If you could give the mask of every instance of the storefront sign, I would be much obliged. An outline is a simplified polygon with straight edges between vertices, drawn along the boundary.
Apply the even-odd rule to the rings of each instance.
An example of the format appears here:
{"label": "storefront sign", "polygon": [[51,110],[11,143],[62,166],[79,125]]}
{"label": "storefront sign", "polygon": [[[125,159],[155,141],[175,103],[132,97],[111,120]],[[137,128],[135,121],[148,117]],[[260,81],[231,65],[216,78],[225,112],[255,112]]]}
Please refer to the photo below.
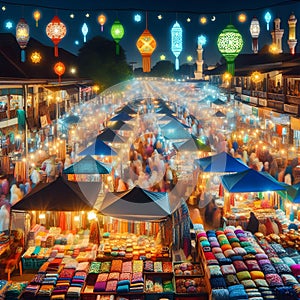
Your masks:
{"label": "storefront sign", "polygon": [[267,106],[267,100],[265,99],[259,99],[259,105],[263,106]]}
{"label": "storefront sign", "polygon": [[245,95],[241,95],[241,100],[246,102],[250,102],[250,96]]}
{"label": "storefront sign", "polygon": [[258,98],[256,97],[250,97],[250,103],[256,104],[256,106],[258,102]]}
{"label": "storefront sign", "polygon": [[254,107],[252,107],[252,113],[253,115],[258,117],[258,108]]}

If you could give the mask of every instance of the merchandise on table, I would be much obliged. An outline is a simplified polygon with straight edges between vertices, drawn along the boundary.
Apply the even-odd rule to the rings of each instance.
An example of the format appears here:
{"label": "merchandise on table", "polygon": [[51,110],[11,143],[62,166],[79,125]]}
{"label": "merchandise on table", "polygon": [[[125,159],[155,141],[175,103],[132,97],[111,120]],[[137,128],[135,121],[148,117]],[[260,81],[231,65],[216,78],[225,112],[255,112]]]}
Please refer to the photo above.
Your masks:
{"label": "merchandise on table", "polygon": [[206,268],[210,274],[210,282],[214,299],[218,300],[227,299],[246,299],[258,297],[258,299],[285,299],[282,295],[289,295],[289,299],[298,299],[299,291],[298,275],[300,275],[300,268],[290,255],[300,255],[290,251],[290,248],[284,248],[279,244],[275,242],[275,235],[270,243],[261,235],[257,238],[249,232],[232,227],[227,227],[223,230],[199,230],[197,234],[200,256],[204,258],[206,263]]}

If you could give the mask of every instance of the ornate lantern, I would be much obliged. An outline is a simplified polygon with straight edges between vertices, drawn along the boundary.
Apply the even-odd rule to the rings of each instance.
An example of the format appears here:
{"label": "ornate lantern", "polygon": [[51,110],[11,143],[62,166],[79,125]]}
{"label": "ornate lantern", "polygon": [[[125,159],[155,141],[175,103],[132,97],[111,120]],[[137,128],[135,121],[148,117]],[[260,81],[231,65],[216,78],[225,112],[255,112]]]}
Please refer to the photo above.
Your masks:
{"label": "ornate lantern", "polygon": [[26,57],[25,49],[30,38],[29,31],[29,27],[27,23],[24,18],[21,18],[16,27],[16,39],[21,49],[21,61],[25,63]]}
{"label": "ornate lantern", "polygon": [[176,58],[175,63],[175,69],[178,70],[179,70],[179,60],[178,58],[183,49],[182,46],[182,29],[178,22],[176,21],[171,30],[171,49]]}
{"label": "ornate lantern", "polygon": [[101,27],[101,31],[103,31],[103,27],[106,22],[106,16],[102,14],[98,16],[98,21]]}
{"label": "ornate lantern", "polygon": [[61,77],[65,72],[65,65],[61,62],[57,62],[54,66],[54,72],[58,75],[59,81],[60,83],[61,81]]}
{"label": "ornate lantern", "polygon": [[38,27],[38,21],[40,20],[41,16],[41,15],[40,11],[36,10],[37,11],[34,11],[33,15],[34,19],[36,22],[36,27]]}
{"label": "ornate lantern", "polygon": [[254,53],[258,53],[258,39],[260,32],[260,25],[258,19],[255,17],[253,17],[251,21],[250,27],[250,31],[252,38],[252,50]]}
{"label": "ornate lantern", "polygon": [[234,61],[235,59],[242,49],[243,45],[243,40],[241,35],[237,29],[231,24],[228,24],[222,31],[219,35],[217,41],[217,45],[220,52],[224,57],[226,59],[227,65],[227,71],[233,75],[234,77]]}
{"label": "ornate lantern", "polygon": [[116,43],[116,54],[119,55],[119,43],[122,38],[123,38],[125,31],[123,26],[120,22],[119,20],[115,20],[111,28],[111,35]]}
{"label": "ornate lantern", "polygon": [[156,41],[148,29],[147,30],[146,28],[137,41],[136,44],[137,47],[142,56],[143,73],[144,72],[150,72],[151,70],[151,56],[154,51],[156,48]]}
{"label": "ornate lantern", "polygon": [[54,44],[54,53],[55,57],[58,57],[58,44],[60,43],[61,39],[65,37],[66,33],[67,32],[66,27],[60,20],[58,16],[54,16],[54,17],[51,22],[47,25],[46,29],[46,33],[49,38],[51,39]]}
{"label": "ornate lantern", "polygon": [[38,52],[36,51],[32,53],[30,59],[31,57],[31,61],[35,64],[41,63],[40,62],[42,58],[41,54]]}

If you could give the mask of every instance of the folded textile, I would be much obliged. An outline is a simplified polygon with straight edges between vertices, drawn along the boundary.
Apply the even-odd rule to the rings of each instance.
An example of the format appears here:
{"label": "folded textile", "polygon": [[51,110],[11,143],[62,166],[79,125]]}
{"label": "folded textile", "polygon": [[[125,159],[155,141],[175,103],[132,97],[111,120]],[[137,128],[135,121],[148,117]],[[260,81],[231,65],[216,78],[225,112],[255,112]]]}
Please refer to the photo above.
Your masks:
{"label": "folded textile", "polygon": [[130,288],[129,290],[129,285],[118,285],[117,288],[117,292],[120,293],[125,293],[129,292]]}
{"label": "folded textile", "polygon": [[104,292],[106,289],[106,283],[108,282],[104,281],[97,281],[94,286],[94,287],[93,291],[96,292]]}

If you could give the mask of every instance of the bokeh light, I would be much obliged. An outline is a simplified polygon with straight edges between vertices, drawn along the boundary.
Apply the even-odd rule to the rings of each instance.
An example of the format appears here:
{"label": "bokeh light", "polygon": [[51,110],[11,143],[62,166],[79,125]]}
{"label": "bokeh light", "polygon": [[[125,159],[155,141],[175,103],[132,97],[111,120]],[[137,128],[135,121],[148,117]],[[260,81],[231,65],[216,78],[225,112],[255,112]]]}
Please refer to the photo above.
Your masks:
{"label": "bokeh light", "polygon": [[238,16],[238,21],[242,23],[246,22],[247,18],[246,14],[244,13],[240,13]]}

